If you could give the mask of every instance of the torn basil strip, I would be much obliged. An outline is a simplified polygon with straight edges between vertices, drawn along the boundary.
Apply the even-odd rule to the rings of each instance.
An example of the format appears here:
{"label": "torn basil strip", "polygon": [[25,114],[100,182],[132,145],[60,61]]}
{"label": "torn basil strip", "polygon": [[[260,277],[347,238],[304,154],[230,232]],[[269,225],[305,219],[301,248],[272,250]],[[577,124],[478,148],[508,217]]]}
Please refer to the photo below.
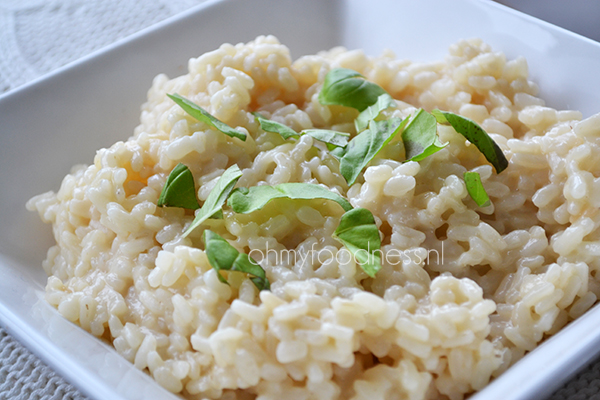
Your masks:
{"label": "torn basil strip", "polygon": [[476,146],[485,157],[494,167],[498,174],[508,167],[508,161],[500,148],[490,136],[475,122],[465,117],[449,112],[437,110],[433,110],[432,113],[440,124],[448,124],[453,127],[455,131],[459,133]]}
{"label": "torn basil strip", "polygon": [[366,128],[371,120],[375,120],[379,115],[380,113],[388,108],[396,106],[396,102],[389,94],[385,93],[380,95],[375,103],[371,105],[361,112],[355,120],[355,126],[357,133],[360,132]]}
{"label": "torn basil strip", "polygon": [[267,132],[277,133],[285,139],[296,138],[296,139],[305,134],[334,147],[344,147],[347,145],[350,134],[331,130],[321,129],[306,129],[299,133],[287,126],[278,122],[265,118],[259,112],[253,112],[253,114],[259,122],[261,129]]}
{"label": "torn basil strip", "polygon": [[368,210],[363,208],[356,208],[347,212],[343,215],[337,228],[334,233],[333,237],[344,245],[352,254],[363,270],[371,277],[375,277],[375,275],[381,268],[381,242],[379,232],[372,213]]}
{"label": "torn basil strip", "polygon": [[265,118],[258,112],[253,112],[253,114],[259,123],[261,128],[262,129],[267,132],[277,133],[281,135],[284,139],[297,138],[300,136],[296,131],[281,123]]}
{"label": "torn basil strip", "polygon": [[220,281],[224,283],[228,284],[227,280],[220,273],[221,270],[237,271],[247,273],[253,276],[251,280],[259,290],[270,290],[270,284],[262,267],[248,255],[240,252],[221,236],[210,230],[205,230],[203,234],[203,238],[205,245],[205,252],[210,264],[215,270]]}
{"label": "torn basil strip", "polygon": [[222,208],[237,182],[242,175],[242,173],[236,164],[234,164],[224,172],[217,182],[215,186],[209,194],[201,209],[196,212],[196,216],[192,223],[184,233],[182,237],[185,237],[209,218],[222,218]]}
{"label": "torn basil strip", "polygon": [[255,186],[248,188],[239,188],[233,191],[230,196],[227,203],[233,210],[233,212],[246,214],[263,208],[269,202],[274,199],[282,198],[286,198],[294,200],[300,200],[323,199],[335,201],[346,211],[352,209],[352,205],[347,200],[330,189],[321,185],[305,183],[283,183],[278,185],[272,186],[265,185],[261,186]]}
{"label": "torn basil strip", "polygon": [[346,148],[339,147],[335,147],[332,149],[330,149],[330,154],[339,161],[343,156],[345,153]]}
{"label": "torn basil strip", "polygon": [[310,136],[318,140],[334,147],[343,147],[347,146],[350,134],[331,130],[321,129],[307,129],[302,131],[302,133]]}
{"label": "torn basil strip", "polygon": [[422,109],[420,109],[409,122],[402,134],[402,138],[405,150],[405,155],[406,161],[420,161],[445,147],[448,143],[442,144],[437,133],[437,121],[435,117]]}
{"label": "torn basil strip", "polygon": [[246,140],[246,134],[235,129],[224,123],[213,116],[201,107],[188,99],[178,94],[166,94],[170,98],[187,113],[194,118],[210,126],[231,137],[234,137],[244,141]]}
{"label": "torn basil strip", "polygon": [[177,207],[191,209],[196,209],[200,208],[196,197],[196,193],[194,179],[192,174],[188,167],[181,163],[179,163],[170,173],[158,199],[157,205],[161,207]]}
{"label": "torn basil strip", "polygon": [[[368,128],[353,138],[345,149],[340,159],[340,172],[350,186],[354,183],[361,172],[367,165],[379,152],[383,147],[393,139],[396,134],[402,130],[409,119],[391,118],[392,119],[380,121],[371,121]],[[340,151],[335,155],[340,155]]]}
{"label": "torn basil strip", "polygon": [[363,111],[368,107],[376,103],[380,95],[386,94],[385,90],[378,85],[368,81],[359,73],[353,70],[344,68],[337,68],[329,71],[325,78],[323,85],[318,97],[319,102],[324,105],[340,105],[357,109],[359,111]]}
{"label": "torn basil strip", "polygon": [[483,186],[481,179],[480,174],[476,172],[464,172],[464,178],[467,190],[470,196],[475,202],[479,207],[485,207],[490,206],[491,202],[488,195]]}

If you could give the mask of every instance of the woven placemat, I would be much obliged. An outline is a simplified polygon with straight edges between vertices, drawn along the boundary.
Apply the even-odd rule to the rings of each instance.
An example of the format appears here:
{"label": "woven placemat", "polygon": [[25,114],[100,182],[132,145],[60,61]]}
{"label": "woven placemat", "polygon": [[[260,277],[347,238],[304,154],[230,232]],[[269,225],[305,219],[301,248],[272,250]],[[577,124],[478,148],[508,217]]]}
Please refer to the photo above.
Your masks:
{"label": "woven placemat", "polygon": [[0,400],[86,400],[87,398],[30,352],[0,327]]}
{"label": "woven placemat", "polygon": [[10,90],[116,41],[198,4],[206,0],[10,0],[0,0],[0,92]]}
{"label": "woven placemat", "polygon": [[596,358],[590,365],[580,372],[565,385],[548,398],[548,400],[600,400],[600,358]]}

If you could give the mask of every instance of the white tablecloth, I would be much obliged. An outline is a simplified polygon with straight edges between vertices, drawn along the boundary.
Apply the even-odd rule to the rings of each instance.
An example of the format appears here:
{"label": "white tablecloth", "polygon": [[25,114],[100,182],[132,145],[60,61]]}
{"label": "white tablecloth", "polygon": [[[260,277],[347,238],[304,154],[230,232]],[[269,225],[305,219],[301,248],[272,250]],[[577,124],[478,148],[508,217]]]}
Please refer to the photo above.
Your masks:
{"label": "white tablecloth", "polygon": [[[0,92],[8,91],[139,30],[200,3],[205,0],[0,0]],[[82,400],[87,398],[59,376],[8,334],[0,326],[0,400],[54,400],[65,399]],[[568,400],[600,399],[600,362],[596,361],[551,397],[552,400]]]}

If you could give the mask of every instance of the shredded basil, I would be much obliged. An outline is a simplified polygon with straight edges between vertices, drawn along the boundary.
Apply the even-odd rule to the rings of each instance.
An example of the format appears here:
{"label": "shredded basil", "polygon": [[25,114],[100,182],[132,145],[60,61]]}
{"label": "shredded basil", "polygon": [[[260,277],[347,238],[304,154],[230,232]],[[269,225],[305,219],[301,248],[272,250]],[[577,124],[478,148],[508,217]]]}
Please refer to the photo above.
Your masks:
{"label": "shredded basil", "polygon": [[337,68],[329,71],[325,78],[323,86],[318,97],[319,102],[324,105],[340,105],[357,109],[358,111],[362,111],[377,102],[379,96],[386,93],[385,90],[376,84],[365,80],[363,76],[354,70],[343,68]]}
{"label": "shredded basil", "polygon": [[491,203],[489,197],[484,188],[481,179],[480,174],[476,172],[464,172],[464,178],[467,190],[470,196],[475,202],[479,207],[488,207]]}
{"label": "shredded basil", "polygon": [[232,208],[234,212],[246,214],[261,209],[269,202],[274,199],[281,198],[288,198],[293,200],[304,199],[308,200],[317,198],[331,200],[336,202],[346,211],[352,209],[351,204],[346,199],[332,191],[327,187],[315,184],[303,183],[283,183],[278,185],[272,186],[265,185],[261,186],[255,186],[248,188],[238,188],[232,192],[227,203]]}
{"label": "shredded basil", "polygon": [[258,121],[260,125],[261,129],[267,132],[271,132],[280,134],[284,139],[294,138],[298,138],[300,135],[294,130],[285,125],[275,121],[265,118],[258,112],[254,112],[252,113]]}
{"label": "shredded basil", "polygon": [[[368,128],[353,138],[345,149],[340,159],[340,172],[347,182],[349,186],[353,184],[361,172],[386,144],[390,142],[398,132],[402,130],[408,121],[408,119],[392,118],[388,120],[378,121],[371,121]],[[340,155],[340,151],[336,155]]]}
{"label": "shredded basil", "polygon": [[297,138],[305,134],[310,136],[322,142],[327,143],[329,148],[344,147],[347,145],[350,134],[331,130],[321,129],[306,129],[299,133],[285,125],[263,117],[260,113],[254,112],[252,113],[259,122],[261,127],[264,131],[276,133],[280,134],[284,139]]}
{"label": "shredded basil", "polygon": [[437,132],[437,122],[435,117],[422,109],[420,109],[409,122],[402,134],[402,139],[404,144],[406,161],[420,161],[445,147],[447,143],[441,144]]}
{"label": "shredded basil", "polygon": [[379,232],[372,213],[368,210],[363,208],[356,208],[347,212],[342,216],[339,226],[335,231],[333,237],[340,242],[351,252],[362,268],[370,277],[374,277],[377,272],[381,269],[381,242]]}
{"label": "shredded basil", "polygon": [[494,167],[498,174],[508,167],[508,161],[500,148],[490,136],[475,122],[465,117],[449,112],[437,110],[433,110],[432,113],[440,124],[448,124],[452,126],[455,131],[459,133],[476,146],[485,157]]}
{"label": "shredded basil", "polygon": [[334,147],[336,148],[330,149],[330,154],[335,157],[339,161],[343,156],[345,154],[346,148],[338,147]]}
{"label": "shredded basil", "polygon": [[322,142],[327,143],[330,149],[338,147],[343,147],[347,146],[350,134],[331,130],[321,129],[309,129],[301,131],[302,133],[310,136]]}
{"label": "shredded basil", "polygon": [[196,212],[196,216],[192,223],[184,233],[182,237],[185,237],[209,218],[222,218],[222,208],[237,182],[242,175],[242,173],[236,164],[234,164],[224,172],[217,182],[215,186],[209,194],[201,209]]}
{"label": "shredded basil", "polygon": [[376,102],[368,107],[359,114],[355,121],[355,127],[357,132],[361,132],[363,130],[369,125],[369,121],[374,120],[378,117],[381,112],[390,107],[397,106],[395,101],[388,93],[383,93],[378,97]]}
{"label": "shredded basil", "polygon": [[216,233],[208,229],[203,232],[203,238],[205,245],[205,252],[210,264],[216,271],[220,281],[228,284],[227,280],[218,272],[222,270],[239,271],[255,276],[250,279],[259,290],[270,290],[270,284],[262,267],[248,255],[240,252],[222,237]]}
{"label": "shredded basil", "polygon": [[232,128],[228,125],[219,120],[198,105],[178,94],[166,94],[170,98],[192,117],[210,126],[231,137],[234,137],[244,141],[246,140],[246,134]]}
{"label": "shredded basil", "polygon": [[192,174],[188,167],[181,163],[179,163],[170,173],[158,199],[157,205],[161,207],[165,206],[170,207],[177,207],[191,209],[195,209],[200,208],[196,197],[196,193],[194,179]]}

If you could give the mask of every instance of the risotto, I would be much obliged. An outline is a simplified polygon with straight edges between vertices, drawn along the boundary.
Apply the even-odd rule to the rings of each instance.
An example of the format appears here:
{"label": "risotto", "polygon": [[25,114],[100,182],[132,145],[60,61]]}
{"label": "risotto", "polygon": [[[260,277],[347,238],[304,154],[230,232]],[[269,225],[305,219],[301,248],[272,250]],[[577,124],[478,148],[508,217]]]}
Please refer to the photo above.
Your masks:
{"label": "risotto", "polygon": [[[190,399],[354,399],[461,399],[484,386],[544,340],[590,308],[600,294],[598,271],[600,264],[600,114],[583,120],[580,112],[553,110],[538,97],[524,58],[510,60],[480,40],[463,40],[451,46],[443,62],[421,63],[399,60],[388,50],[376,58],[340,47],[292,61],[288,49],[270,35],[245,44],[227,45],[189,61],[189,73],[172,79],[160,74],[154,80],[133,136],[98,152],[91,166],[75,166],[57,191],[34,196],[26,205],[52,227],[57,244],[49,249],[43,268],[49,276],[45,298],[67,319],[112,344],[119,353],[167,389]],[[356,71],[343,79],[361,79],[358,91],[370,86],[385,104],[373,111],[372,102],[356,108],[326,102],[325,87],[335,87],[331,71]],[[479,146],[450,122],[450,115],[479,127],[507,163],[500,169]],[[411,144],[408,131],[420,133],[417,115],[434,115],[432,142]],[[187,207],[168,204],[168,189],[185,186],[189,189]],[[357,254],[365,234],[380,253],[365,263]],[[388,135],[349,161],[367,132]],[[196,105],[204,109],[202,116],[189,112]]]}

